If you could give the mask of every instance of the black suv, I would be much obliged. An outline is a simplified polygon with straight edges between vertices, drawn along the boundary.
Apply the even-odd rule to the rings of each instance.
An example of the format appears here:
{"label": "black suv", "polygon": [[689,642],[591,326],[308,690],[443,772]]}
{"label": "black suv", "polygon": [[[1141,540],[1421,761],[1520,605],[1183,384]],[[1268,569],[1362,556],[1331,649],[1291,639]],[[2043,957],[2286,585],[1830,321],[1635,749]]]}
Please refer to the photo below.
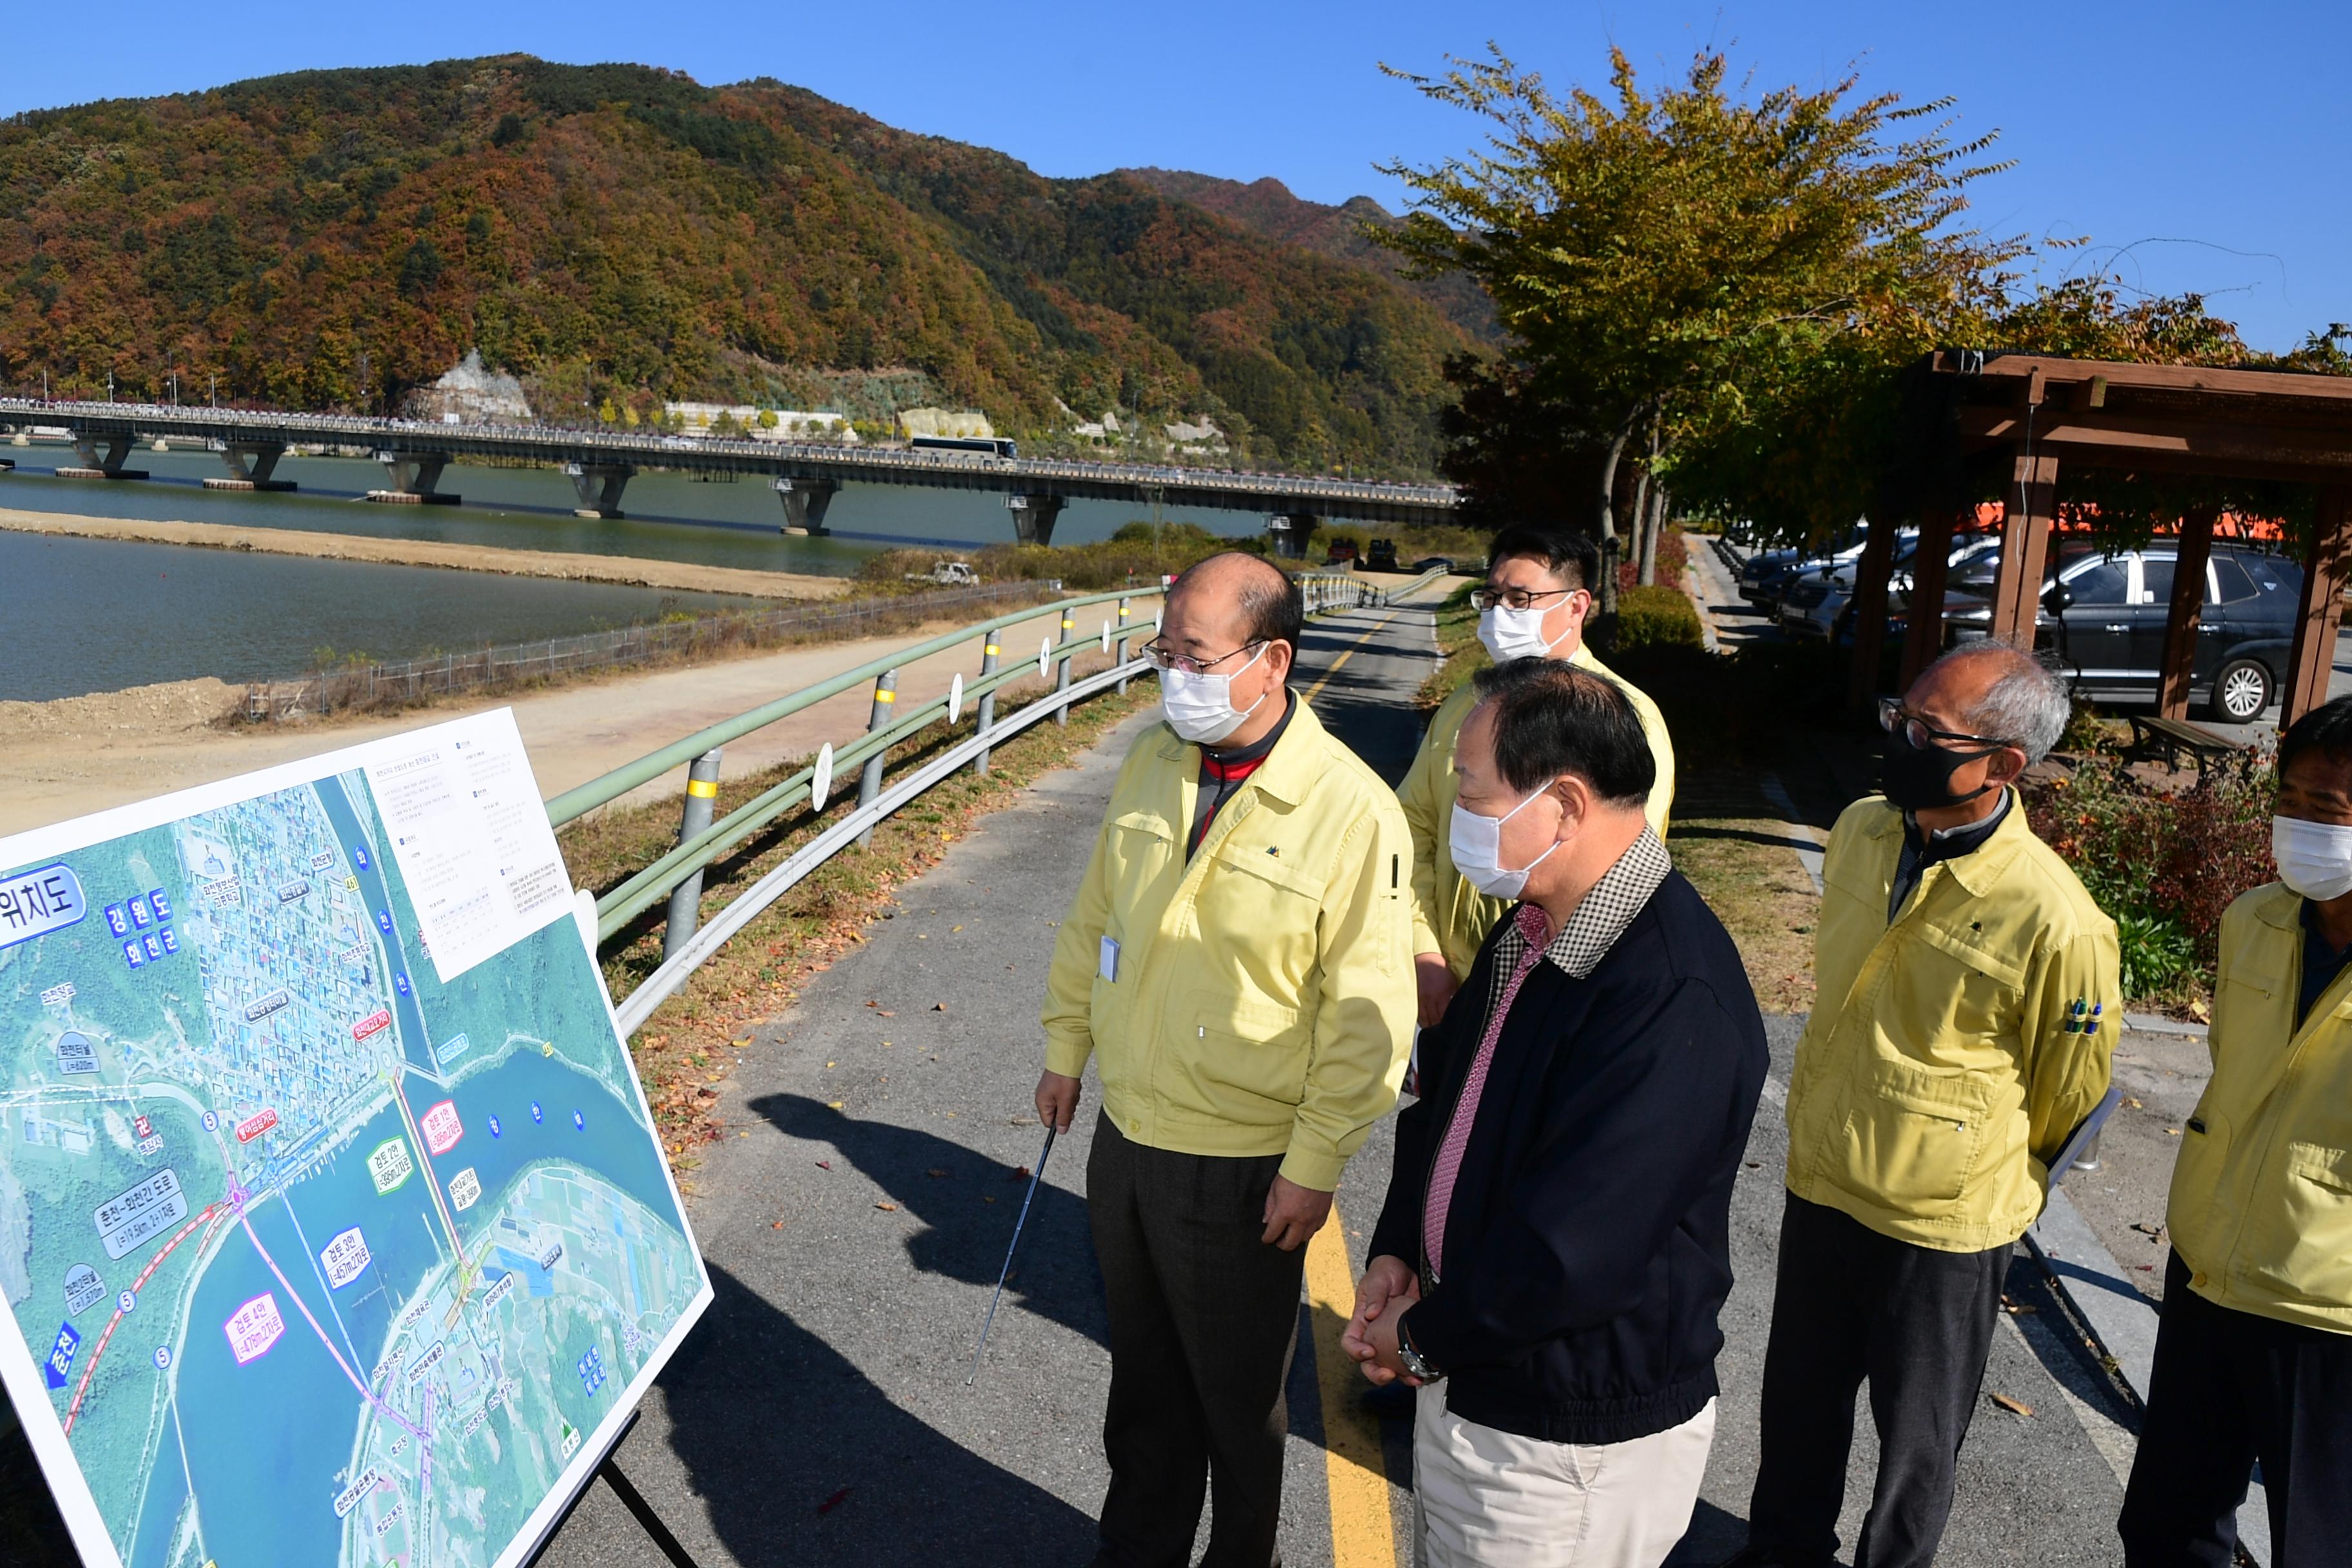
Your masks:
{"label": "black suv", "polygon": [[[2035,638],[2037,647],[2053,649],[2078,693],[2090,699],[2154,701],[2157,692],[2178,552],[2165,542],[2113,556],[2054,541],[2056,560],[2042,593]],[[2299,564],[2259,550],[2216,542],[2211,549],[2191,677],[2191,701],[2203,701],[2211,719],[2231,723],[2251,722],[2272,705],[2287,668],[2303,581]],[[1989,598],[1998,552],[1972,560],[1966,574],[1956,573],[1947,605],[1947,644],[1984,637],[1990,616]]]}

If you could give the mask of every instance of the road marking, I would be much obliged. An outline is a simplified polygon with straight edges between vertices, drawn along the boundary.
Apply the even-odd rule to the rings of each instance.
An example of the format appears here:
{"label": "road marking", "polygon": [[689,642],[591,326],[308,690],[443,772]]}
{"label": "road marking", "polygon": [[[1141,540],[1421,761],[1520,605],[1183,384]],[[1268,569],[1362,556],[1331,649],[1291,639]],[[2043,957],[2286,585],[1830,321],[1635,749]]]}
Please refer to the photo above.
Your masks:
{"label": "road marking", "polygon": [[1355,652],[1368,644],[1375,635],[1383,630],[1401,612],[1391,611],[1366,631],[1364,635],[1339,654],[1315,682],[1302,695],[1302,700],[1310,701],[1348,661]]}
{"label": "road marking", "polygon": [[1365,1386],[1357,1364],[1339,1342],[1354,1307],[1354,1277],[1344,1237],[1342,1218],[1335,1204],[1328,1223],[1308,1241],[1305,1271],[1313,1328],[1313,1347],[1321,1407],[1331,1529],[1333,1568],[1395,1568],[1398,1561],[1391,1520],[1391,1486],[1385,1471],[1380,1423],[1359,1397]]}

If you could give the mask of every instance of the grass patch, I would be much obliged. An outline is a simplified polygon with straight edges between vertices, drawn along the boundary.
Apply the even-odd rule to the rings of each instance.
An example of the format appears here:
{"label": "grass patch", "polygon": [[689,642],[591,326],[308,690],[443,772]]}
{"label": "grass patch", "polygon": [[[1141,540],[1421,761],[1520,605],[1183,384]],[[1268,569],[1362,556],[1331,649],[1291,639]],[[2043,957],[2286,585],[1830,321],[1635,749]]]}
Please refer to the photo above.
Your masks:
{"label": "grass patch", "polygon": [[[1675,862],[1722,921],[1737,944],[1762,1010],[1772,1013],[1809,1012],[1814,1002],[1814,932],[1822,900],[1790,843],[1802,831],[1769,815],[1748,816],[1744,807],[1687,809],[1679,797],[1668,843]],[[1680,795],[1705,797],[1705,784],[1696,781]]]}
{"label": "grass patch", "polygon": [[1470,605],[1470,595],[1481,584],[1473,581],[1455,588],[1438,608],[1433,620],[1441,662],[1424,680],[1413,698],[1417,710],[1432,711],[1480,669],[1490,666],[1493,660],[1475,635],[1479,613]]}
{"label": "grass patch", "polygon": [[[1009,804],[1040,774],[1068,764],[1121,719],[1157,701],[1157,684],[1141,679],[1123,696],[1108,693],[1073,706],[1066,730],[1044,721],[994,749],[987,777],[962,769],[876,827],[870,849],[838,854],[750,922],[649,1018],[630,1043],[664,1148],[681,1173],[692,1167],[695,1151],[721,1135],[721,1086],[753,1026],[790,1006],[807,980],[856,943],[889,904],[893,889],[931,867],[981,816]],[[558,837],[574,882],[601,894],[675,846],[679,806],[671,802],[596,813],[567,826]],[[824,813],[792,813],[709,868],[700,906],[705,921],[856,803],[855,779],[844,781]],[[599,956],[608,986],[620,997],[659,964],[666,908],[658,904],[602,945]],[[971,734],[970,720],[951,728],[940,723],[890,752],[886,779]],[[720,816],[806,765],[803,759],[721,784],[716,812]],[[1044,695],[1046,683],[1021,685],[1018,696]],[[1007,688],[999,702],[1009,712],[1017,692]]]}

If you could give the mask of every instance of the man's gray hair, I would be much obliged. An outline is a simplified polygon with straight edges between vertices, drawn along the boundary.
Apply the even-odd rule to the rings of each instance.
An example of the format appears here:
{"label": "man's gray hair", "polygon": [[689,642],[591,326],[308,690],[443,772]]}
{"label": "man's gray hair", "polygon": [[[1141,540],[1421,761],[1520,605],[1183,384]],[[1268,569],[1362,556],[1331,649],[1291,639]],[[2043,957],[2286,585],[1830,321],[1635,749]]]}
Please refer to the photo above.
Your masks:
{"label": "man's gray hair", "polygon": [[1989,638],[1967,643],[1939,658],[1921,678],[1947,666],[1979,660],[1996,660],[2000,668],[1982,698],[1964,718],[1974,733],[2017,746],[2024,752],[2029,766],[2040,763],[2057,743],[2072,717],[2071,696],[2063,679],[2042,660],[2003,640]]}

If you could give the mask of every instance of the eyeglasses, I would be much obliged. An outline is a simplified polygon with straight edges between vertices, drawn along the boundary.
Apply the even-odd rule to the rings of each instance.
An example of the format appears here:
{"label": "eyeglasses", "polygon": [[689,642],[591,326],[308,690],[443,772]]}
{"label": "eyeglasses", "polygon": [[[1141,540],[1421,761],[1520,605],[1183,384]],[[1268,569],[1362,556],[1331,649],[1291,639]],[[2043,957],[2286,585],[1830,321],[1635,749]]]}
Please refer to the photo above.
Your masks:
{"label": "eyeglasses", "polygon": [[1904,712],[1899,698],[1881,697],[1878,703],[1878,714],[1882,729],[1891,734],[1900,730],[1911,745],[1924,750],[1931,742],[1950,742],[1992,750],[2013,744],[2011,741],[1934,728],[1919,717]]}
{"label": "eyeglasses", "polygon": [[1473,607],[1482,612],[1498,606],[1521,611],[1535,607],[1538,602],[1582,591],[1579,589],[1548,590],[1531,590],[1515,587],[1494,588],[1482,587],[1473,590],[1469,597]]}
{"label": "eyeglasses", "polygon": [[1139,651],[1142,657],[1161,671],[1174,670],[1192,675],[1205,674],[1216,667],[1255,648],[1263,647],[1267,639],[1255,639],[1224,655],[1206,659],[1174,653],[1158,637],[1144,645]]}

